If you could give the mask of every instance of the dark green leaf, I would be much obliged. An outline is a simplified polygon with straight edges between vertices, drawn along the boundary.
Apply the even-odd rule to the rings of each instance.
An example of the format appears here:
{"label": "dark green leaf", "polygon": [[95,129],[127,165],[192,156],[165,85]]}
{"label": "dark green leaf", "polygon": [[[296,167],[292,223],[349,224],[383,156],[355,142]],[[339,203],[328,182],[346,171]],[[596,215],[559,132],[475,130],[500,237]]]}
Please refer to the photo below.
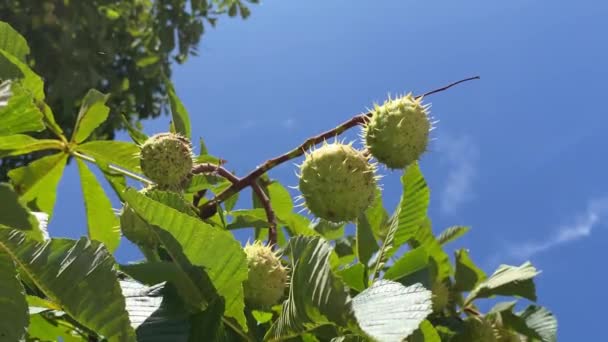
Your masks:
{"label": "dark green leaf", "polygon": [[4,317],[0,321],[0,339],[4,341],[20,341],[26,333],[29,321],[28,306],[25,297],[25,291],[19,279],[15,265],[8,252],[4,250],[0,250],[0,317]]}
{"label": "dark green leaf", "polygon": [[84,201],[87,218],[88,235],[90,239],[102,242],[112,253],[118,246],[121,238],[120,227],[118,218],[112,209],[112,205],[101,185],[97,180],[95,176],[89,169],[85,162],[77,158],[77,162],[80,175],[81,185]]}
{"label": "dark green leaf", "polygon": [[344,236],[344,232],[345,224],[335,223],[322,219],[316,219],[312,224],[312,228],[327,240],[335,240],[340,238]]}
{"label": "dark green leaf", "polygon": [[130,325],[123,298],[114,269],[114,260],[104,247],[97,242],[84,239],[78,240],[54,239],[41,243],[28,239],[23,233],[13,230],[0,230],[0,249],[10,255],[21,271],[27,273],[41,291],[50,299],[61,306],[63,310],[83,325],[105,336],[111,341],[134,340],[134,333]]}
{"label": "dark green leaf", "polygon": [[246,326],[244,314],[244,297],[242,283],[249,276],[245,254],[239,242],[227,231],[215,228],[196,218],[178,211],[159,202],[152,200],[132,189],[127,189],[124,197],[134,211],[150,224],[157,226],[168,232],[181,246],[183,253],[193,265],[203,267],[220,295],[224,297],[226,304],[226,315],[235,318],[244,329]]}
{"label": "dark green leaf", "polygon": [[501,265],[488,279],[477,285],[469,294],[464,304],[467,305],[477,298],[485,298],[492,297],[496,295],[515,296],[526,298],[535,302],[536,298],[535,287],[532,279],[539,273],[528,261],[520,266]]}
{"label": "dark green leaf", "polygon": [[109,96],[96,90],[92,89],[85,95],[79,111],[72,139],[73,142],[80,143],[87,139],[95,129],[107,119],[110,109],[105,104]]}
{"label": "dark green leaf", "polygon": [[442,245],[443,245],[456,239],[460,237],[466,233],[470,230],[470,227],[462,226],[452,226],[447,228],[437,236],[437,241]]}
{"label": "dark green leaf", "polygon": [[194,315],[191,319],[191,328],[190,341],[216,341],[218,342],[227,341],[226,331],[222,320],[225,306],[223,298],[219,297],[210,304],[205,311]]}
{"label": "dark green leaf", "polygon": [[366,265],[373,255],[379,248],[374,236],[369,222],[368,221],[366,216],[363,214],[357,219],[356,234],[357,257],[360,263]]}
{"label": "dark green leaf", "polygon": [[406,287],[396,282],[385,280],[379,280],[370,287],[353,298],[352,306],[359,325],[366,334],[378,341],[399,342],[412,334],[432,311],[431,292],[419,284]]}
{"label": "dark green leaf", "polygon": [[124,115],[120,115],[123,123],[127,129],[128,133],[131,138],[133,142],[139,145],[143,145],[148,138],[148,136],[144,133],[138,129],[133,126]]}
{"label": "dark green leaf", "polygon": [[233,221],[227,225],[227,229],[231,230],[235,229],[246,228],[261,228],[268,227],[268,224],[265,211],[259,208],[254,209],[249,209],[235,210],[230,212],[230,214],[233,218]]}
{"label": "dark green leaf", "polygon": [[469,256],[468,251],[464,249],[455,251],[455,263],[456,267],[455,274],[455,283],[454,287],[456,291],[471,291],[482,281],[486,279],[486,274],[481,269],[476,266]]}
{"label": "dark green leaf", "polygon": [[15,189],[20,195],[20,200],[27,204],[30,209],[44,212],[52,216],[57,191],[56,190],[68,157],[68,155],[63,153],[60,153],[44,157],[34,161],[26,166],[9,171],[8,175]]}
{"label": "dark green leaf", "polygon": [[426,249],[428,256],[434,261],[436,272],[437,281],[442,281],[451,276],[452,274],[452,267],[449,256],[445,252],[442,247],[433,235],[430,220],[427,219],[422,222],[412,238],[409,240],[413,247],[418,247],[420,246]]}
{"label": "dark green leaf", "polygon": [[41,241],[44,239],[45,234],[39,222],[39,221],[35,215],[31,214],[27,208],[20,203],[17,195],[9,185],[4,183],[0,183],[0,204],[0,228],[8,228],[17,229],[27,233],[30,238]]}
{"label": "dark green leaf", "polygon": [[281,340],[325,324],[332,323],[345,327],[352,322],[353,315],[350,298],[344,285],[333,273],[329,264],[329,258],[332,251],[330,245],[318,237],[309,237],[297,236],[291,239],[285,254],[289,256],[292,270],[289,298],[284,302],[281,315],[267,333],[266,338],[273,340]]}

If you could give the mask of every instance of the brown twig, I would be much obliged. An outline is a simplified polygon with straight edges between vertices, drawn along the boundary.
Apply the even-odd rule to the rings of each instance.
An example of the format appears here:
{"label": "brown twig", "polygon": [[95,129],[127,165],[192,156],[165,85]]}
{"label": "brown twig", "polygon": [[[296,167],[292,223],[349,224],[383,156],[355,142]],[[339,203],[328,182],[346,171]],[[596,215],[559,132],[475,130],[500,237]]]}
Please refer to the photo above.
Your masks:
{"label": "brown twig", "polygon": [[[270,200],[257,181],[253,181],[250,185],[262,204],[266,213],[269,226],[268,245],[274,247],[277,242],[277,223],[276,216],[270,202]],[[223,167],[221,166],[210,163],[202,163],[194,166],[192,172],[194,174],[209,173],[215,173],[229,181],[234,185],[241,181],[241,179]]]}
{"label": "brown twig", "polygon": [[[318,144],[331,138],[341,134],[351,128],[365,123],[372,114],[372,112],[361,114],[355,116],[332,129],[307,139],[303,144],[280,156],[268,160],[260,166],[238,181],[211,200],[204,204],[201,208],[201,212],[211,212],[213,208],[244,188],[253,185],[258,178],[271,169],[285,162],[303,155],[305,151]],[[473,80],[480,79],[479,75],[457,81],[437,89],[425,93],[415,97],[418,98],[431,95],[448,89],[461,83]]]}

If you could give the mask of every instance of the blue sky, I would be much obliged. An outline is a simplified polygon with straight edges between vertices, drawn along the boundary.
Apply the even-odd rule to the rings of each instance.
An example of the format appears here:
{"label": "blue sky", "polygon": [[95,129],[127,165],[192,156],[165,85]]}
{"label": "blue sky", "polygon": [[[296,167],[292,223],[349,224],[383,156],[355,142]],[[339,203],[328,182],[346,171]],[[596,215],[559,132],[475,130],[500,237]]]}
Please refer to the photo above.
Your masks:
{"label": "blue sky", "polygon": [[[191,115],[194,138],[203,137],[212,153],[230,161],[228,166],[241,176],[265,160],[300,144],[306,137],[324,131],[393,94],[408,92],[420,93],[468,76],[479,75],[483,78],[429,98],[434,116],[440,120],[430,152],[420,162],[432,192],[430,214],[436,232],[453,224],[472,225],[472,232],[450,247],[468,247],[474,260],[490,274],[499,263],[518,264],[529,259],[543,272],[536,281],[540,304],[548,306],[559,318],[559,341],[589,340],[603,335],[603,313],[598,304],[608,305],[604,250],[608,236],[608,169],[603,132],[608,125],[608,111],[603,103],[608,75],[608,50],[605,37],[608,30],[608,3],[600,1],[399,1],[283,1],[267,1],[253,8],[252,17],[245,21],[224,19],[204,36],[199,56],[174,69],[175,86]],[[87,232],[75,163],[70,164],[61,182],[56,211],[49,230],[53,236],[80,236]],[[392,211],[400,196],[399,173],[384,171],[385,205]],[[292,163],[273,170],[270,175],[288,185],[297,184]],[[145,122],[146,133],[166,131],[168,117]],[[123,263],[137,257],[133,247],[123,243],[116,257]],[[357,129],[345,135],[356,140]]]}

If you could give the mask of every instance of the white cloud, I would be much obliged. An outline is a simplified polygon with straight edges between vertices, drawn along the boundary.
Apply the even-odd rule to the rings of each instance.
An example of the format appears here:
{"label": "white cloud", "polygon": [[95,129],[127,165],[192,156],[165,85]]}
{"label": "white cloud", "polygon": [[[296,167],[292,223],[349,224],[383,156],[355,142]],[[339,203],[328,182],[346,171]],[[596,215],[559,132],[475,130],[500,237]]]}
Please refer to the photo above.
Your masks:
{"label": "white cloud", "polygon": [[442,156],[442,158],[447,165],[448,173],[446,183],[440,198],[441,211],[445,214],[453,214],[462,205],[473,198],[473,180],[477,173],[477,161],[479,156],[479,152],[477,147],[468,136],[464,136],[457,138],[446,136],[438,140],[438,149]]}
{"label": "white cloud", "polygon": [[522,259],[527,259],[534,255],[548,250],[570,242],[582,239],[591,235],[594,229],[604,222],[608,217],[608,196],[596,199],[590,200],[585,211],[576,215],[570,224],[563,225],[555,229],[550,236],[542,241],[530,241],[511,246],[509,249],[509,255]]}

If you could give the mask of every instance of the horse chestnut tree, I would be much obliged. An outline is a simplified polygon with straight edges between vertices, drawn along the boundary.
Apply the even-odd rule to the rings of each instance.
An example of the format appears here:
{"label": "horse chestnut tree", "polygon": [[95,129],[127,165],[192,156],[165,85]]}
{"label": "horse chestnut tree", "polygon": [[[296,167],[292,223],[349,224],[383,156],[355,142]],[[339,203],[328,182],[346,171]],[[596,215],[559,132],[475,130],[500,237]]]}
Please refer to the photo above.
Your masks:
{"label": "horse chestnut tree", "polygon": [[[521,265],[502,265],[489,276],[474,263],[467,249],[456,250],[452,259],[443,247],[468,231],[467,227],[453,226],[436,235],[427,214],[430,193],[417,160],[427,148],[431,125],[427,105],[422,105],[422,97],[410,95],[393,99],[308,140],[285,154],[272,158],[241,178],[223,167],[221,159],[206,152],[192,154],[189,116],[178,98],[172,93],[172,123],[167,132],[150,137],[133,127],[128,127],[132,142],[86,140],[108,118],[107,96],[93,89],[84,97],[72,135],[68,138],[55,122],[52,110],[44,101],[44,82],[25,64],[24,55],[28,50],[26,41],[8,25],[1,23],[0,56],[0,157],[48,150],[47,156],[9,172],[10,183],[0,184],[0,341],[451,341],[556,341],[557,322],[551,312],[538,304],[533,279],[539,272],[528,262]],[[45,223],[52,217],[59,180],[69,158],[77,162],[87,222],[87,236],[74,240],[49,236]],[[270,176],[272,168],[306,154],[300,167],[299,191],[310,214],[297,214],[290,192]],[[377,163],[402,171],[403,190],[399,204],[390,213],[383,204]],[[123,236],[141,249],[144,259],[128,264],[118,264],[112,256]],[[363,148],[338,142],[337,136],[356,126],[365,127]],[[500,295],[517,297],[521,302],[500,302],[487,311],[479,308],[480,301]],[[38,139],[26,133],[48,130],[57,139]],[[235,239],[234,230],[247,230],[252,244]],[[244,188],[252,188],[253,201],[238,197]],[[120,200],[122,208],[114,208],[110,197]],[[103,188],[98,177],[103,177],[110,186]],[[465,79],[427,94],[438,93]]]}

